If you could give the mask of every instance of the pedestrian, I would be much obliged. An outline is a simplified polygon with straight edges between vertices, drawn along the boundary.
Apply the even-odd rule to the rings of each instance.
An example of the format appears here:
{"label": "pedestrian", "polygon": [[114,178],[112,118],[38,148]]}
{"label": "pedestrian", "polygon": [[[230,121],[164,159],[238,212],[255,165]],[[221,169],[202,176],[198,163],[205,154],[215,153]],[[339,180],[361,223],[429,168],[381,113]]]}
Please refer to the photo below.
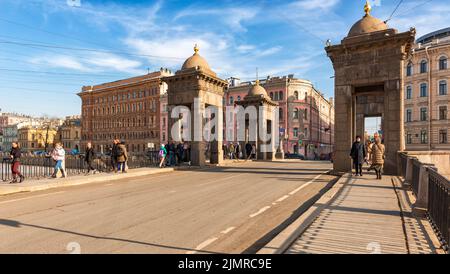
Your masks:
{"label": "pedestrian", "polygon": [[65,151],[62,144],[60,143],[56,143],[54,148],[51,154],[52,159],[56,162],[55,164],[54,171],[51,177],[52,178],[57,178],[57,174],[59,170],[60,172],[61,170],[62,178],[66,178],[67,177],[66,172],[64,168],[65,155]]}
{"label": "pedestrian", "polygon": [[175,156],[176,152],[176,149],[175,145],[173,141],[172,140],[169,144],[168,150],[169,156],[169,162],[170,166],[175,166],[176,164]]}
{"label": "pedestrian", "polygon": [[230,159],[233,160],[235,157],[235,148],[233,143],[230,143],[229,148],[230,155]]}
{"label": "pedestrian", "polygon": [[252,150],[251,155],[252,155],[252,159],[256,160],[256,146],[254,143],[252,146]]}
{"label": "pedestrian", "polygon": [[[11,164],[11,168],[13,180],[9,183],[15,184],[13,183],[22,183],[25,179],[25,178],[20,172],[20,163],[21,153],[19,144],[17,142],[13,142],[12,144],[12,148],[10,152]],[[19,177],[19,181],[17,181],[17,177]]]}
{"label": "pedestrian", "polygon": [[366,151],[365,146],[361,141],[361,137],[357,136],[355,141],[353,144],[351,149],[350,156],[353,159],[353,163],[355,171],[355,176],[363,176],[362,173],[362,165],[364,162],[366,158]]}
{"label": "pedestrian", "polygon": [[184,151],[183,144],[180,142],[176,147],[176,153],[177,161],[177,165],[181,165],[181,164],[183,161],[183,157]]}
{"label": "pedestrian", "polygon": [[377,177],[377,179],[381,180],[382,178],[382,170],[384,165],[385,155],[385,148],[384,144],[381,143],[381,140],[378,136],[375,140],[375,142],[372,147],[372,155],[371,153],[372,159],[371,157],[372,165],[372,169],[374,169],[376,173]]}
{"label": "pedestrian", "polygon": [[161,168],[165,167],[165,163],[167,152],[167,151],[164,144],[161,144],[161,146],[159,152],[160,162],[159,167]]}
{"label": "pedestrian", "polygon": [[95,174],[97,172],[95,168],[93,166],[93,162],[95,158],[95,152],[94,150],[91,142],[88,142],[87,145],[85,155],[85,160],[87,164],[87,175],[91,174],[91,172]]}
{"label": "pedestrian", "polygon": [[224,156],[224,160],[228,158],[229,157],[228,152],[228,147],[225,143],[224,145],[223,143],[222,148]]}
{"label": "pedestrian", "polygon": [[245,145],[246,155],[247,160],[249,160],[251,158],[252,146],[250,143],[248,143]]}
{"label": "pedestrian", "polygon": [[117,171],[117,167],[118,165],[117,160],[118,154],[117,156],[118,151],[118,147],[119,141],[118,139],[114,139],[112,145],[111,150],[110,148],[111,163],[112,171],[116,173]]}
{"label": "pedestrian", "polygon": [[122,173],[127,173],[126,169],[126,165],[128,158],[127,150],[125,144],[126,143],[122,141],[118,143],[117,148],[117,169],[119,172],[122,171]]}
{"label": "pedestrian", "polygon": [[239,143],[237,142],[235,146],[235,154],[238,161],[240,158],[242,158],[241,155],[241,151]]}

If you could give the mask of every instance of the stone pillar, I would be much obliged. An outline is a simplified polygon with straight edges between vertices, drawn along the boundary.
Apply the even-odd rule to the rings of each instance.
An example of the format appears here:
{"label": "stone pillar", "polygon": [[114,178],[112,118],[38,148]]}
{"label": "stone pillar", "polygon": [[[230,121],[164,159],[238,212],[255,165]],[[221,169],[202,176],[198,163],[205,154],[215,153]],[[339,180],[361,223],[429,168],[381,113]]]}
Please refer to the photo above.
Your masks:
{"label": "stone pillar", "polygon": [[405,177],[405,185],[411,185],[413,174],[413,162],[415,158],[413,157],[409,157],[408,155],[407,161],[407,165]]}
{"label": "stone pillar", "polygon": [[397,175],[397,157],[399,157],[398,152],[403,150],[404,146],[403,125],[402,99],[403,94],[400,88],[400,80],[397,79],[393,80],[385,81],[385,115],[383,127],[384,141],[386,148],[386,153],[385,166],[384,170],[387,175]]}
{"label": "stone pillar", "polygon": [[191,165],[196,166],[206,166],[205,147],[205,142],[203,139],[203,113],[205,109],[205,104],[201,101],[197,107],[192,104],[191,109],[191,139],[192,137],[191,146],[191,152],[190,156],[191,161]]}
{"label": "stone pillar", "polygon": [[336,172],[350,172],[352,168],[352,164],[349,155],[353,137],[353,113],[352,86],[346,85],[348,86],[335,86],[335,93],[336,100],[335,109],[335,157],[333,163],[335,173]]}
{"label": "stone pillar", "polygon": [[434,165],[430,164],[421,164],[420,168],[419,179],[419,186],[418,193],[416,199],[416,201],[413,206],[413,209],[416,214],[422,217],[424,217],[426,213],[428,205],[428,200],[429,178],[429,171],[427,171],[431,168],[434,168]]}
{"label": "stone pillar", "polygon": [[211,142],[210,147],[211,151],[210,162],[212,164],[216,164],[218,165],[223,164],[224,160],[224,153],[222,148],[223,142],[223,111],[222,102],[220,102],[220,105],[216,107],[216,114],[215,112],[217,122],[216,127],[214,131],[217,137],[217,139]]}

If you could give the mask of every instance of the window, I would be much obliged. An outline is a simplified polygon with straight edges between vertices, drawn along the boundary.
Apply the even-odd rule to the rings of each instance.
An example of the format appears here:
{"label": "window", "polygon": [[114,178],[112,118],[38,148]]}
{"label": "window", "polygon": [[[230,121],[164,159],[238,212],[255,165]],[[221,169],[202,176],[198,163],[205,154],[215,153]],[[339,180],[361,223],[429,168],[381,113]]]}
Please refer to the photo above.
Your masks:
{"label": "window", "polygon": [[299,109],[297,108],[294,109],[293,118],[295,119],[299,119]]}
{"label": "window", "polygon": [[439,60],[439,70],[446,70],[447,68],[447,58],[444,56],[442,56]]}
{"label": "window", "polygon": [[406,143],[408,144],[412,144],[412,137],[411,133],[408,132],[406,136]]}
{"label": "window", "polygon": [[298,128],[294,128],[293,131],[294,138],[295,136],[297,138],[299,134],[297,133],[299,133]]}
{"label": "window", "polygon": [[428,88],[426,83],[422,83],[420,86],[420,97],[427,97],[428,95]]}
{"label": "window", "polygon": [[279,100],[278,96],[278,92],[275,92],[274,96],[274,100],[277,101]]}
{"label": "window", "polygon": [[421,61],[420,66],[420,73],[427,73],[428,68],[427,70],[428,65],[426,60],[422,60],[424,61]]}
{"label": "window", "polygon": [[439,120],[447,120],[447,106],[439,106]]}
{"label": "window", "polygon": [[427,132],[426,130],[422,130],[421,133],[421,142],[422,144],[426,144],[428,143],[428,139]]}
{"label": "window", "polygon": [[237,98],[238,103],[240,100],[241,102],[241,97],[239,95]]}
{"label": "window", "polygon": [[233,105],[234,104],[234,100],[233,96],[230,96],[229,103],[230,101],[230,105]]}
{"label": "window", "polygon": [[445,129],[441,130],[439,132],[439,143],[442,144],[446,144],[447,142],[447,130]]}
{"label": "window", "polygon": [[424,107],[420,109],[420,120],[423,121],[427,121],[427,109],[428,108]]}
{"label": "window", "polygon": [[413,67],[412,63],[408,63],[406,71],[406,75],[409,76],[413,75],[412,74]]}
{"label": "window", "polygon": [[272,101],[273,99],[274,101],[274,96],[273,92],[270,92],[270,95],[269,95]]}
{"label": "window", "polygon": [[412,88],[411,86],[407,86],[406,89],[406,99],[412,99]]}
{"label": "window", "polygon": [[406,122],[412,122],[412,111],[411,109],[407,109],[406,112],[406,119],[405,117]]}
{"label": "window", "polygon": [[279,120],[283,120],[283,109],[281,108],[279,108]]}
{"label": "window", "polygon": [[439,82],[439,95],[447,95],[447,81],[443,80]]}
{"label": "window", "polygon": [[294,94],[294,100],[299,100],[299,95],[298,91],[295,91]]}
{"label": "window", "polygon": [[281,90],[279,93],[279,100],[282,101],[283,99],[283,93]]}

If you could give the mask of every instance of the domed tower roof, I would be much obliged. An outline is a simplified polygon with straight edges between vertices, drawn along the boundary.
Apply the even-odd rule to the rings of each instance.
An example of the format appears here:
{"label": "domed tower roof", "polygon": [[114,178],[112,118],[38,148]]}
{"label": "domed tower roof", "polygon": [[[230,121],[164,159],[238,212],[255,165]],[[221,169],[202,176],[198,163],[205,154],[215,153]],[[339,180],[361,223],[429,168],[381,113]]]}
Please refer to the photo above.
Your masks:
{"label": "domed tower roof", "polygon": [[351,37],[369,33],[378,31],[387,30],[388,28],[387,24],[383,21],[370,15],[371,7],[367,0],[364,8],[365,12],[365,14],[363,18],[355,23],[350,30],[347,37]]}
{"label": "domed tower roof", "polygon": [[259,80],[256,80],[255,85],[252,86],[248,93],[248,96],[260,96],[267,97],[267,93],[264,87],[261,86]]}
{"label": "domed tower roof", "polygon": [[198,67],[205,68],[209,70],[210,70],[210,68],[206,60],[198,54],[199,49],[197,45],[195,45],[194,50],[194,54],[185,61],[182,67],[182,70]]}

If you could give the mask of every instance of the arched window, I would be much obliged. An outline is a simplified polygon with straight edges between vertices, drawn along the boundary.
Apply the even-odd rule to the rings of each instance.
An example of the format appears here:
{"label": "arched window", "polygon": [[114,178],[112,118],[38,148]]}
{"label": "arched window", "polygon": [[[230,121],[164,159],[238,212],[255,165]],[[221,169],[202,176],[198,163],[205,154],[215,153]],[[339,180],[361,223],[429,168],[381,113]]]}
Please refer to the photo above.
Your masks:
{"label": "arched window", "polygon": [[439,82],[439,95],[447,95],[447,81],[443,80]]}
{"label": "arched window", "polygon": [[239,95],[237,98],[238,103],[240,100],[241,102],[241,97]]}
{"label": "arched window", "polygon": [[448,68],[447,61],[447,57],[443,56],[441,58],[440,56],[439,63],[439,70],[446,70]]}
{"label": "arched window", "polygon": [[230,100],[230,105],[233,105],[234,104],[234,100],[233,96],[230,96],[229,102]]}
{"label": "arched window", "polygon": [[294,100],[299,100],[299,95],[298,91],[295,91],[294,94]]}
{"label": "arched window", "polygon": [[279,92],[275,92],[273,100],[278,101],[279,100],[278,93]]}
{"label": "arched window", "polygon": [[426,60],[422,60],[424,61],[421,61],[420,66],[420,73],[427,73],[428,69],[428,64]]}
{"label": "arched window", "polygon": [[279,93],[279,97],[278,95],[280,101],[284,100],[283,99],[283,93],[281,90]]}
{"label": "arched window", "polygon": [[406,75],[408,76],[412,76],[413,70],[413,64],[410,62],[409,62],[406,69]]}
{"label": "arched window", "polygon": [[427,85],[426,83],[422,83],[420,86],[420,97],[427,97],[428,95],[428,90]]}

